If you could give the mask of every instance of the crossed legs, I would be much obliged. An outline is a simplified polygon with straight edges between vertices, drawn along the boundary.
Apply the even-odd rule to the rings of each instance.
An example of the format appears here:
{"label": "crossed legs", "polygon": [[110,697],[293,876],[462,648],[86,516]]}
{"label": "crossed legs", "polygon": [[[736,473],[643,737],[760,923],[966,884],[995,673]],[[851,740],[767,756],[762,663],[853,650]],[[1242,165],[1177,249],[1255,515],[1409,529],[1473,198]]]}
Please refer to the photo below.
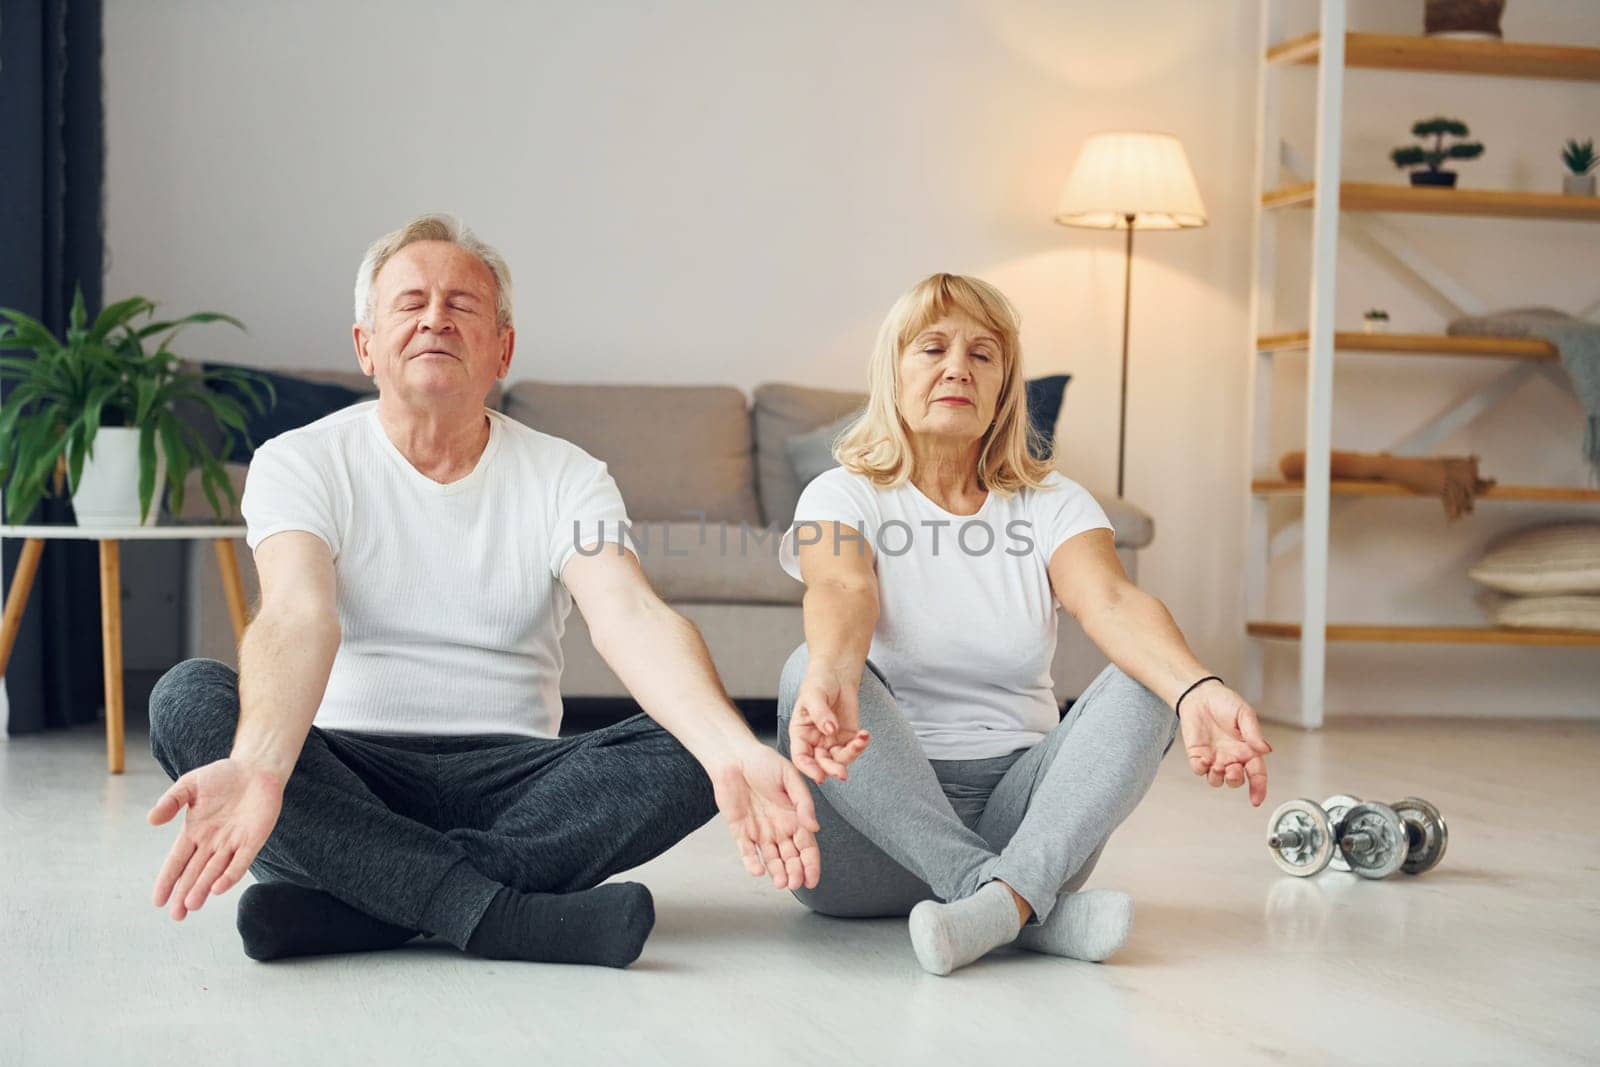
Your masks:
{"label": "crossed legs", "polygon": [[[605,730],[564,739],[379,737],[313,728],[285,788],[280,818],[250,870],[263,884],[288,884],[318,895],[288,894],[302,901],[329,898],[344,906],[320,916],[327,927],[370,929],[372,936],[333,950],[386,947],[425,931],[468,949],[489,913],[509,923],[532,917],[520,895],[580,892],[657,855],[708,819],[716,811],[709,783],[693,758],[665,732],[641,716]],[[150,698],[153,754],[172,778],[228,755],[238,722],[237,675],[217,660],[189,660],[165,674]],[[634,913],[649,904],[634,894]],[[511,916],[509,900],[523,910]]]}
{"label": "crossed legs", "polygon": [[[1075,703],[1069,716],[1038,745],[1000,760],[930,761],[925,757],[888,684],[869,664],[858,695],[861,724],[874,738],[845,781],[830,780],[814,790],[821,827],[818,838],[824,859],[822,880],[814,890],[796,892],[798,899],[817,912],[844,917],[905,914],[923,901],[964,902],[995,881],[1011,889],[1033,909],[1028,928],[1047,927],[1058,903],[1084,886],[1109,837],[1148,791],[1160,762],[1177,734],[1177,720],[1165,703],[1113,665],[1108,665]],[[788,720],[808,659],[803,645],[790,658],[779,684],[779,747],[786,747]],[[1007,894],[995,892],[988,899],[1004,900],[1014,927],[1020,918]],[[1034,933],[1023,940],[1030,947],[1041,938]],[[1083,914],[1069,916],[1076,926]]]}

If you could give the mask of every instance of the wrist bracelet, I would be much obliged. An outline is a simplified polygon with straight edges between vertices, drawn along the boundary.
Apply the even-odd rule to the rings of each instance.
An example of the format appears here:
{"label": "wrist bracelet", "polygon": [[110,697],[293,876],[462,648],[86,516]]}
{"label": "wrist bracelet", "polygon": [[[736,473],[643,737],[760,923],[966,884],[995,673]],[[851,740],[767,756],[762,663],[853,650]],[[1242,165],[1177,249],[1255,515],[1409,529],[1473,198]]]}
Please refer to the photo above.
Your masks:
{"label": "wrist bracelet", "polygon": [[1180,696],[1175,704],[1175,714],[1180,714],[1182,701],[1187,695],[1200,685],[1207,681],[1214,680],[1226,684],[1219,676],[1209,675],[1198,680],[1185,690]]}

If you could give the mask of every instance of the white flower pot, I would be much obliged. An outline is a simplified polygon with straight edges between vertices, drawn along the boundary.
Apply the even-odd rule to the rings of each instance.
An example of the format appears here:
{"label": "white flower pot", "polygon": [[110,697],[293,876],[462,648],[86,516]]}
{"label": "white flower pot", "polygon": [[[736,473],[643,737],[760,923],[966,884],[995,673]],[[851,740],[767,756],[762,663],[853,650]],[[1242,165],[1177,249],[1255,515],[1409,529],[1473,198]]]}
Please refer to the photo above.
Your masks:
{"label": "white flower pot", "polygon": [[165,480],[165,458],[158,439],[156,446],[156,488],[148,517],[141,525],[139,494],[139,429],[124,427],[100,427],[92,443],[91,453],[85,460],[78,486],[72,495],[73,507],[79,526],[134,526],[154,524],[159,514]]}
{"label": "white flower pot", "polygon": [[1367,334],[1371,334],[1388,333],[1390,326],[1389,320],[1363,319],[1363,332]]}
{"label": "white flower pot", "polygon": [[1566,195],[1573,196],[1596,196],[1596,175],[1592,173],[1584,175],[1569,174],[1564,175],[1563,182],[1563,190]]}

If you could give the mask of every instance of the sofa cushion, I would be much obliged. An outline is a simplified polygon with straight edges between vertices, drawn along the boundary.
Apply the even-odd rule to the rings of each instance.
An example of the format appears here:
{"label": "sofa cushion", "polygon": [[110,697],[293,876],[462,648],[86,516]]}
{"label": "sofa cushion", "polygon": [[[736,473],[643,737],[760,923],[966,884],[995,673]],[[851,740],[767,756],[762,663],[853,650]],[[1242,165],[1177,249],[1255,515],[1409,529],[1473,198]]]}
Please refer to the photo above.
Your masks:
{"label": "sofa cushion", "polygon": [[746,523],[696,522],[634,522],[631,531],[642,567],[658,595],[672,603],[727,603],[800,604],[804,586],[788,576],[776,562],[780,531]]}
{"label": "sofa cushion", "polygon": [[507,388],[503,412],[540,431],[568,440],[608,464],[632,520],[682,520],[702,511],[707,521],[761,524],[761,513],[756,497],[749,414],[742,392],[728,386],[598,385],[521,381]]}
{"label": "sofa cushion", "polygon": [[796,477],[785,445],[789,438],[817,429],[863,407],[867,398],[863,392],[826,390],[781,383],[759,385],[754,391],[753,414],[761,509],[767,525],[787,527],[792,520],[802,486]]}
{"label": "sofa cushion", "polygon": [[796,482],[803,489],[814,478],[838,465],[833,453],[836,442],[859,416],[853,411],[816,429],[790,437],[784,444]]}

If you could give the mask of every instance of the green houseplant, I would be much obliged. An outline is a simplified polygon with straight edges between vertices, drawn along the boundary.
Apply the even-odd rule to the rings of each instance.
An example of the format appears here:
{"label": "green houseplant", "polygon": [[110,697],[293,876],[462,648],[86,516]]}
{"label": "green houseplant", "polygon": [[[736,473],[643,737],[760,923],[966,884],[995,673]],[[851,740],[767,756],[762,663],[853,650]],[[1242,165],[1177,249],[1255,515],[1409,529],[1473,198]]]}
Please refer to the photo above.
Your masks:
{"label": "green houseplant", "polygon": [[1593,138],[1581,142],[1570,138],[1563,147],[1562,159],[1568,171],[1564,176],[1563,190],[1567,195],[1582,196],[1593,196],[1596,192],[1596,176],[1593,172],[1600,161],[1596,154]]}
{"label": "green houseplant", "polygon": [[1443,139],[1447,136],[1463,138],[1469,135],[1468,126],[1456,119],[1437,117],[1417,121],[1410,131],[1419,138],[1431,136],[1435,138],[1434,146],[1416,145],[1396,147],[1391,154],[1391,159],[1398,168],[1423,166],[1424,169],[1410,171],[1411,185],[1422,186],[1455,187],[1457,176],[1455,172],[1441,169],[1441,164],[1448,159],[1473,159],[1484,153],[1484,146],[1477,142],[1462,142],[1446,146]]}
{"label": "green houseplant", "polygon": [[[175,411],[180,403],[214,420],[222,433],[221,455],[227,455],[236,437],[248,443],[246,403],[260,413],[275,400],[270,381],[252,372],[231,368],[198,373],[187,368],[167,345],[187,325],[224,321],[243,330],[241,322],[227,315],[204,311],[169,321],[153,321],[156,304],[138,295],[107,306],[90,324],[80,289],[73,303],[65,336],[59,339],[41,323],[15,310],[0,307],[0,380],[12,383],[0,408],[0,484],[4,484],[7,521],[22,523],[45,494],[60,490],[63,475],[76,503],[89,466],[103,462],[109,427],[136,448],[137,514],[121,521],[146,523],[163,469],[174,512],[182,507],[184,484],[191,470],[200,469],[202,487],[213,509],[221,516],[223,496],[233,503],[236,495],[217,455],[195,426]],[[227,384],[233,396],[210,390],[210,383]],[[101,458],[94,453],[97,439],[102,440]],[[9,353],[32,352],[32,359]]]}

